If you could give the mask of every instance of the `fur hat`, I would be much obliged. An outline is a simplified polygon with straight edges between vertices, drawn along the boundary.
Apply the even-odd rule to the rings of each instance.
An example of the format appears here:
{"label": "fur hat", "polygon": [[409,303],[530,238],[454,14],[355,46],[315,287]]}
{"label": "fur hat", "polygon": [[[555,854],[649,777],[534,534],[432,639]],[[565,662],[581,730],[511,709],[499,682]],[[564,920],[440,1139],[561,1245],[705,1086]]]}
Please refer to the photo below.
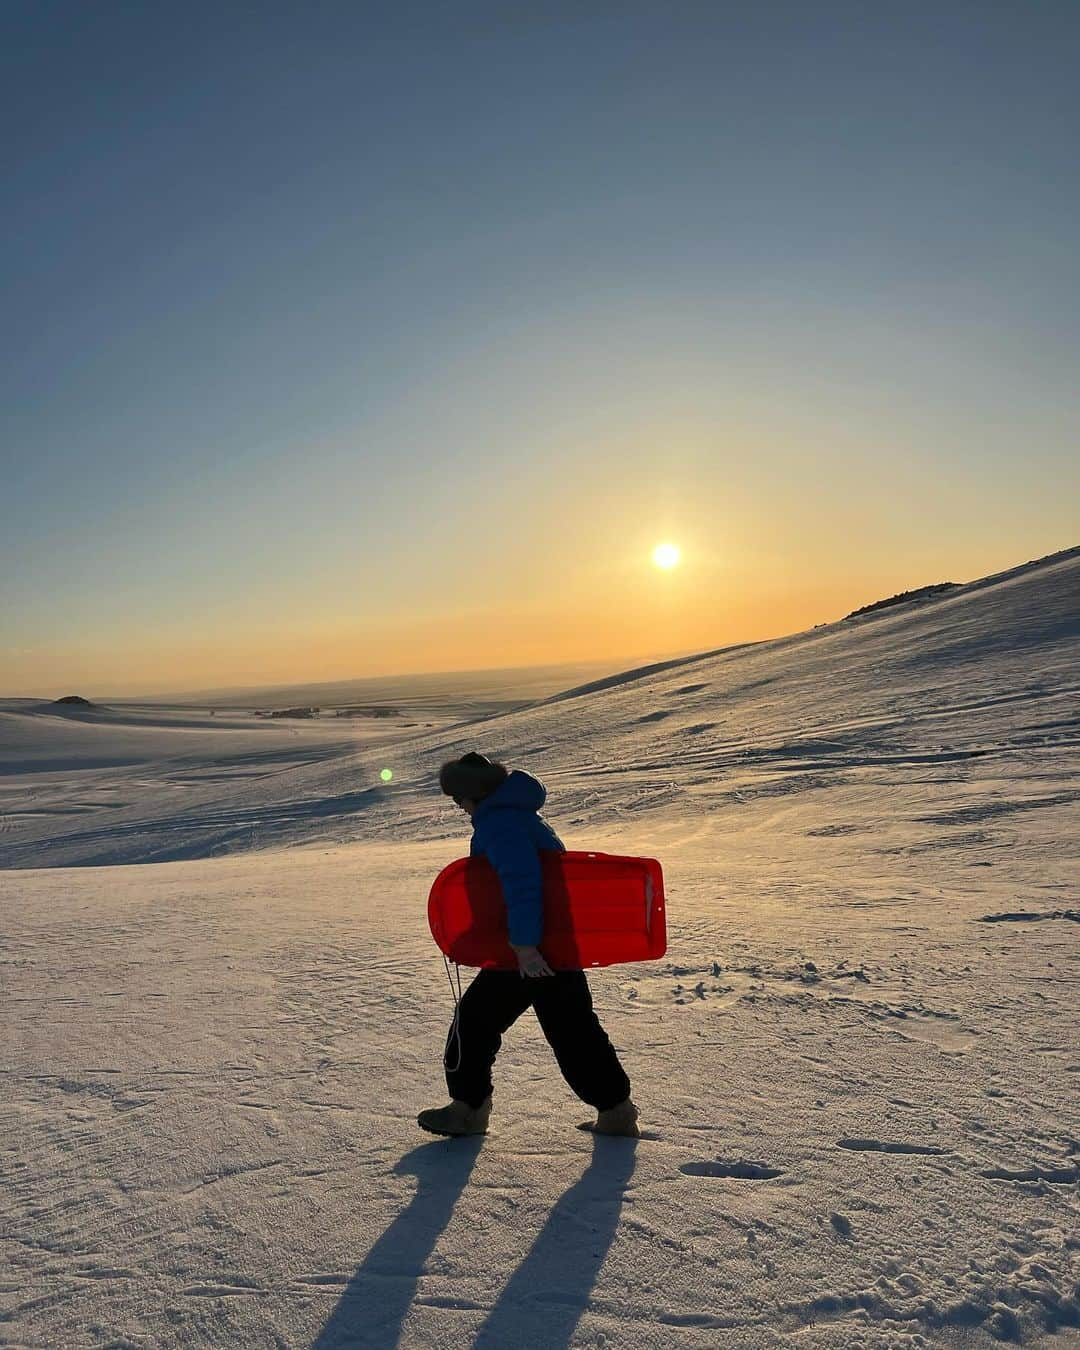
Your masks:
{"label": "fur hat", "polygon": [[468,799],[480,801],[493,793],[508,778],[508,769],[502,764],[491,761],[479,753],[469,752],[457,760],[448,762],[440,769],[439,782],[443,793],[456,799]]}

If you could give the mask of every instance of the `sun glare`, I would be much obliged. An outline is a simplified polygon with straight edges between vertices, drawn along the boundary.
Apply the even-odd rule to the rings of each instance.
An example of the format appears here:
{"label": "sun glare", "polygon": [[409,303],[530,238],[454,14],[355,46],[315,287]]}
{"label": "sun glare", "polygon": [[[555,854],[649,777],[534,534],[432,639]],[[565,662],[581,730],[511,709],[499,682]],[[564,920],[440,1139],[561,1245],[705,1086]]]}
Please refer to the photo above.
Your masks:
{"label": "sun glare", "polygon": [[681,552],[677,545],[667,542],[657,545],[652,554],[653,561],[656,566],[664,570],[671,570],[680,562]]}

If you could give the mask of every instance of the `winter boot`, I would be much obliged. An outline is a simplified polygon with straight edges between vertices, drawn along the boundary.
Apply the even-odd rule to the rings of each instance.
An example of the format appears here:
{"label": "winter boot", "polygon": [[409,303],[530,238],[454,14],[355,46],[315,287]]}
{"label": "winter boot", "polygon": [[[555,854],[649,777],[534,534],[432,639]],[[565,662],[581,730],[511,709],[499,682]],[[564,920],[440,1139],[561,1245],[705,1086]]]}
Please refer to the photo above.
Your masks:
{"label": "winter boot", "polygon": [[451,1136],[486,1134],[492,1101],[490,1094],[479,1107],[473,1108],[463,1101],[454,1098],[446,1107],[421,1111],[417,1118],[418,1125],[432,1133]]}
{"label": "winter boot", "polygon": [[609,1109],[598,1111],[597,1120],[590,1128],[596,1133],[621,1136],[640,1137],[640,1131],[637,1124],[639,1113],[631,1099],[627,1097],[625,1101]]}

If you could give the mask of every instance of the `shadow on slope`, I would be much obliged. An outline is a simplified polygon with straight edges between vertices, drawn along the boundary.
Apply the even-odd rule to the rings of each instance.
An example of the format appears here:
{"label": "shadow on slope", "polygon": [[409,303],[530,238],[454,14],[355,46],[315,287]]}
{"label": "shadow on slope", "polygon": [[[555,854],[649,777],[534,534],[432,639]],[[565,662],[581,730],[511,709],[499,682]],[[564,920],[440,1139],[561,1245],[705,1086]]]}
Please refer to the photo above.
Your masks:
{"label": "shadow on slope", "polygon": [[348,1347],[393,1347],[398,1344],[403,1323],[416,1294],[417,1283],[438,1240],[450,1220],[455,1203],[466,1186],[482,1145],[481,1137],[426,1143],[406,1154],[394,1167],[394,1175],[417,1177],[416,1194],[376,1242],[342,1293],[338,1304],[312,1344],[312,1350],[344,1350]]}
{"label": "shadow on slope", "polygon": [[543,707],[597,692],[604,691],[640,680],[644,678],[717,656],[733,654],[763,644],[748,642],[679,657],[617,673],[564,691],[532,704],[531,708]]}
{"label": "shadow on slope", "polygon": [[[476,1347],[540,1346],[558,1350],[569,1345],[616,1232],[624,1195],[635,1165],[635,1139],[593,1139],[593,1153],[582,1175],[556,1202],[529,1252],[508,1281],[471,1343]],[[370,1347],[388,1350],[400,1344],[404,1321],[415,1300],[419,1279],[471,1176],[483,1140],[476,1138],[428,1143],[412,1150],[393,1168],[396,1175],[416,1176],[418,1185],[413,1198],[378,1239],[342,1294],[339,1302],[312,1345],[312,1350],[343,1350],[347,1347]],[[427,1296],[418,1299],[424,1306],[469,1309],[481,1307],[463,1298]],[[471,1269],[487,1267],[489,1255],[479,1234],[474,1248],[464,1256]]]}
{"label": "shadow on slope", "polygon": [[[379,784],[365,789],[315,799],[273,801],[245,807],[226,806],[157,819],[142,819],[67,833],[59,842],[74,855],[54,866],[108,866],[139,863],[187,861],[239,850],[270,847],[294,839],[297,828],[320,821],[352,817],[371,807],[386,792]],[[37,866],[33,859],[37,843],[0,850],[0,864],[12,868]]]}
{"label": "shadow on slope", "polygon": [[513,1344],[546,1346],[556,1350],[569,1346],[616,1233],[625,1192],[635,1166],[637,1140],[631,1138],[593,1139],[593,1155],[581,1177],[557,1201],[529,1252],[510,1279],[476,1335],[473,1345],[491,1350]]}

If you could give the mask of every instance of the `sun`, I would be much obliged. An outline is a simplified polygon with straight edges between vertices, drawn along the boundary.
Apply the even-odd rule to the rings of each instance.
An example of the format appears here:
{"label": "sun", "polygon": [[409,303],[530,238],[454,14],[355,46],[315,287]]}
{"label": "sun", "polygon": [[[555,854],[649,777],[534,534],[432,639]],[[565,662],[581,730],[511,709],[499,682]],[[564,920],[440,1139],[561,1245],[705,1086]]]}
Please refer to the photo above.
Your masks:
{"label": "sun", "polygon": [[675,544],[668,542],[657,545],[652,554],[652,559],[655,565],[663,570],[670,570],[677,566],[681,558],[681,551]]}

